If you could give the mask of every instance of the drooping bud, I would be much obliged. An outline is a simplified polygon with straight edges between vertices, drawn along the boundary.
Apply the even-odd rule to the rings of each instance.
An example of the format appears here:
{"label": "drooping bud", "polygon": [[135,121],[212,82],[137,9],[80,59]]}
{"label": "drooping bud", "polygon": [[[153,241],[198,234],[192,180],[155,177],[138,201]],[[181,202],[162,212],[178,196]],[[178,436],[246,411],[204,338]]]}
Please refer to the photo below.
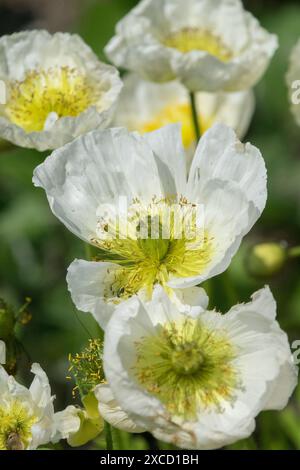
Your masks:
{"label": "drooping bud", "polygon": [[276,275],[284,266],[287,260],[288,256],[288,252],[287,248],[284,244],[280,243],[262,243],[254,246],[250,251],[246,260],[246,264],[247,268],[251,275],[258,277],[270,277]]}

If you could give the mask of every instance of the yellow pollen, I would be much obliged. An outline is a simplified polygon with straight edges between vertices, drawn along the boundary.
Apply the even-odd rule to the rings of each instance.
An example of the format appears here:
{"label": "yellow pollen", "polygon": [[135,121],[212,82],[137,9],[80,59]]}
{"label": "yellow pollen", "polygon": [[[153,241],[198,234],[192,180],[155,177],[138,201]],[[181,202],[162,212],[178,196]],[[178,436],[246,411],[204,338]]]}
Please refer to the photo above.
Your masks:
{"label": "yellow pollen", "polygon": [[10,82],[9,87],[9,98],[4,111],[5,115],[10,121],[23,129],[27,132],[40,131],[44,130],[47,119],[51,113],[55,113],[57,118],[66,117],[75,117],[79,115],[92,105],[98,102],[101,94],[94,83],[86,76],[72,68],[66,67],[56,67],[45,70],[32,70],[27,73],[23,81]]}
{"label": "yellow pollen", "polygon": [[27,448],[32,438],[32,426],[37,422],[37,418],[31,414],[21,402],[17,400],[13,401],[13,402],[0,406],[0,450],[22,450]]}
{"label": "yellow pollen", "polygon": [[135,376],[140,385],[160,400],[171,413],[189,420],[195,419],[198,411],[202,411],[208,408],[214,408],[221,412],[223,400],[234,402],[237,390],[241,388],[240,376],[234,364],[237,352],[235,348],[229,339],[226,331],[216,329],[208,327],[198,319],[186,318],[161,325],[155,334],[141,338],[141,340],[135,343],[137,356],[137,360],[132,369]]}
{"label": "yellow pollen", "polygon": [[[196,140],[196,139],[192,116],[191,108],[189,103],[183,103],[175,102],[165,107],[149,121],[140,126],[138,130],[141,133],[147,133],[161,128],[168,124],[181,122],[182,127],[182,138],[184,146],[187,150]],[[200,129],[202,134],[212,126],[213,122],[213,116],[210,120],[200,114],[198,118]]]}
{"label": "yellow pollen", "polygon": [[[76,397],[76,391],[78,390],[81,396],[87,396],[95,387],[95,386],[105,381],[102,356],[103,356],[103,342],[99,339],[90,339],[87,347],[81,352],[74,355],[69,354],[69,371],[75,380],[76,384],[73,390],[73,396]],[[72,379],[69,375],[66,379]]]}
{"label": "yellow pollen", "polygon": [[195,50],[207,52],[222,61],[226,62],[232,59],[233,55],[232,51],[224,44],[220,38],[209,31],[196,28],[184,28],[176,32],[170,34],[163,40],[163,44],[168,47],[176,49],[183,53],[187,53]]}
{"label": "yellow pollen", "polygon": [[[201,274],[212,259],[214,248],[214,238],[203,229],[195,227],[195,206],[182,199],[175,207],[169,205],[169,201],[162,201],[154,202],[145,208],[141,208],[141,213],[129,219],[126,236],[118,228],[115,233],[109,228],[115,224],[108,220],[103,221],[102,230],[109,235],[108,239],[94,239],[90,241],[100,249],[99,255],[96,259],[100,261],[108,261],[121,266],[115,270],[109,270],[105,287],[105,297],[109,300],[117,303],[134,295],[143,289],[150,298],[155,284],[161,284],[170,295],[172,291],[166,284],[172,279],[190,277]],[[147,229],[153,227],[153,223],[158,222],[159,233],[155,239],[151,236],[146,238],[135,236],[141,234],[140,230],[147,225]],[[178,231],[177,216],[181,216],[183,231]],[[191,225],[193,229],[189,235],[185,232],[185,226]],[[168,234],[163,233],[166,226],[169,230]]]}

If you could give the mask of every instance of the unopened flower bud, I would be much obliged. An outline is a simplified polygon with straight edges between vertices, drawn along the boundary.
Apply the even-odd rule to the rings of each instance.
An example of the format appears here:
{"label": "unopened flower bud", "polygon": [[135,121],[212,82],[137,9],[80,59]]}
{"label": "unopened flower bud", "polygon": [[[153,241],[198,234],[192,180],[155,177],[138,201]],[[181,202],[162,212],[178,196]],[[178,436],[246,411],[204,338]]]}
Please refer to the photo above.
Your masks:
{"label": "unopened flower bud", "polygon": [[82,446],[89,442],[93,440],[103,431],[104,425],[104,420],[100,415],[98,409],[98,402],[93,392],[91,392],[82,400],[84,405],[84,409],[77,408],[73,407],[74,412],[80,420],[80,426],[77,432],[73,433],[68,436],[68,444],[72,447],[77,447]]}
{"label": "unopened flower bud", "polygon": [[251,250],[246,261],[247,267],[251,275],[259,277],[269,277],[277,274],[283,267],[287,259],[287,251],[286,247],[282,244],[278,243],[262,243],[254,246]]}

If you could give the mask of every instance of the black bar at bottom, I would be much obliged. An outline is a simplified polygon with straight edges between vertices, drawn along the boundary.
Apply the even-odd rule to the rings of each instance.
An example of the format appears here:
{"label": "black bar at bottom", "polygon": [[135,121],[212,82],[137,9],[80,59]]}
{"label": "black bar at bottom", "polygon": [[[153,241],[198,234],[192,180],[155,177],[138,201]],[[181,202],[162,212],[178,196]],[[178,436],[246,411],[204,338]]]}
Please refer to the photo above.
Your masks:
{"label": "black bar at bottom", "polygon": [[222,469],[227,462],[236,466],[240,470],[240,466],[245,464],[249,465],[254,464],[266,465],[270,466],[273,460],[277,464],[281,464],[285,466],[293,462],[297,463],[297,451],[184,451],[85,451],[81,450],[67,451],[48,451],[38,451],[0,452],[0,468],[7,469],[10,464],[22,465],[27,464],[34,468],[42,469],[46,465],[51,467],[58,463],[63,464],[65,461],[68,469],[79,468],[91,470],[107,465],[135,469],[142,465],[154,465],[158,466],[181,465],[198,466],[203,468],[203,465],[209,465],[208,469],[215,465],[221,464]]}

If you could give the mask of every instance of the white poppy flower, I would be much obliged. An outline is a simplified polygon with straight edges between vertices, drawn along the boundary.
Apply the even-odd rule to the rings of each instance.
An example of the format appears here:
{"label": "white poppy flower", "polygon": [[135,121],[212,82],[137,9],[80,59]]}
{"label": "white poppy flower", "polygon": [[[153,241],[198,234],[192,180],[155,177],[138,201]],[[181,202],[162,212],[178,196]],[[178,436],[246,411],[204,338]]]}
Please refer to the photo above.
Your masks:
{"label": "white poppy flower", "polygon": [[124,412],[115,399],[111,390],[108,384],[100,384],[95,388],[94,392],[99,404],[98,403],[99,414],[103,417],[105,421],[112,425],[114,428],[131,433],[140,433],[146,430],[142,427],[138,426],[128,417],[127,413]]}
{"label": "white poppy flower", "polygon": [[291,105],[291,109],[296,121],[299,126],[300,124],[300,39],[293,49],[290,58],[290,62],[288,71],[287,76],[287,82],[289,89],[289,96]]}
{"label": "white poppy flower", "polygon": [[277,37],[267,32],[250,13],[245,11],[241,0],[143,0],[116,26],[116,34],[105,48],[106,54],[114,64],[134,72],[151,81],[162,82],[178,79],[191,91],[238,91],[248,89],[255,85],[263,75],[277,47]]}
{"label": "white poppy flower", "polygon": [[6,346],[4,342],[5,341],[0,340],[0,364],[5,364],[6,362]]}
{"label": "white poppy flower", "polygon": [[[186,88],[176,81],[163,84],[159,84],[143,80],[135,74],[128,74],[124,79],[124,87],[119,98],[113,122],[115,126],[125,127],[129,130],[143,133],[156,130],[168,124],[180,122],[182,126],[182,139],[187,155],[188,162],[190,162],[195,150],[197,142],[193,121],[190,100]],[[252,90],[233,93],[196,93],[196,99],[201,135],[215,123],[219,122],[227,125],[235,130],[239,139],[243,139],[249,127],[255,108],[255,98]]]}
{"label": "white poppy flower", "polygon": [[255,427],[255,418],[261,410],[280,409],[285,407],[297,383],[297,372],[286,335],[280,328],[276,320],[276,304],[268,287],[255,293],[250,303],[235,306],[225,315],[213,311],[201,312],[194,318],[179,312],[160,287],[155,290],[152,302],[142,303],[136,296],[120,306],[106,327],[104,350],[104,367],[106,376],[116,400],[136,425],[144,427],[157,438],[183,448],[198,449],[212,449],[219,448],[251,435]]}
{"label": "white poppy flower", "polygon": [[[92,262],[77,260],[69,267],[68,284],[74,302],[80,310],[92,313],[103,328],[118,303],[138,293],[151,298],[153,286],[158,283],[162,285],[178,304],[192,304],[192,311],[200,304],[206,306],[207,298],[199,288],[183,293],[181,289],[195,286],[207,279],[226,270],[242,239],[260,216],[266,201],[266,171],[263,159],[258,149],[249,144],[244,145],[239,142],[233,130],[221,124],[215,125],[201,138],[187,179],[185,155],[182,145],[180,126],[175,124],[141,136],[136,133],[131,134],[125,129],[114,129],[92,132],[55,151],[34,171],[34,184],[45,189],[51,209],[58,218],[77,236],[99,248],[97,260]],[[178,219],[182,219],[182,224],[194,230],[187,234],[177,226]],[[149,226],[159,222],[157,232],[149,236]],[[120,199],[128,205],[125,211],[119,207]],[[121,225],[124,215],[128,223],[123,232]],[[117,230],[113,231],[114,223],[119,220]],[[169,216],[169,225],[165,221],[165,216]]]}
{"label": "white poppy flower", "polygon": [[0,80],[6,84],[6,103],[0,103],[0,137],[22,147],[28,147],[43,150],[58,148],[78,136],[96,128],[106,127],[111,119],[116,101],[122,86],[118,72],[115,68],[100,62],[92,51],[79,36],[66,33],[57,33],[52,35],[42,30],[36,30],[0,37]]}
{"label": "white poppy flower", "polygon": [[52,397],[48,379],[45,373],[38,364],[33,364],[31,370],[35,377],[29,389],[18,383],[13,377],[8,375],[2,366],[0,369],[0,450],[20,450],[35,449],[41,445],[46,444],[53,440],[56,433],[56,425],[53,404],[54,397]]}

